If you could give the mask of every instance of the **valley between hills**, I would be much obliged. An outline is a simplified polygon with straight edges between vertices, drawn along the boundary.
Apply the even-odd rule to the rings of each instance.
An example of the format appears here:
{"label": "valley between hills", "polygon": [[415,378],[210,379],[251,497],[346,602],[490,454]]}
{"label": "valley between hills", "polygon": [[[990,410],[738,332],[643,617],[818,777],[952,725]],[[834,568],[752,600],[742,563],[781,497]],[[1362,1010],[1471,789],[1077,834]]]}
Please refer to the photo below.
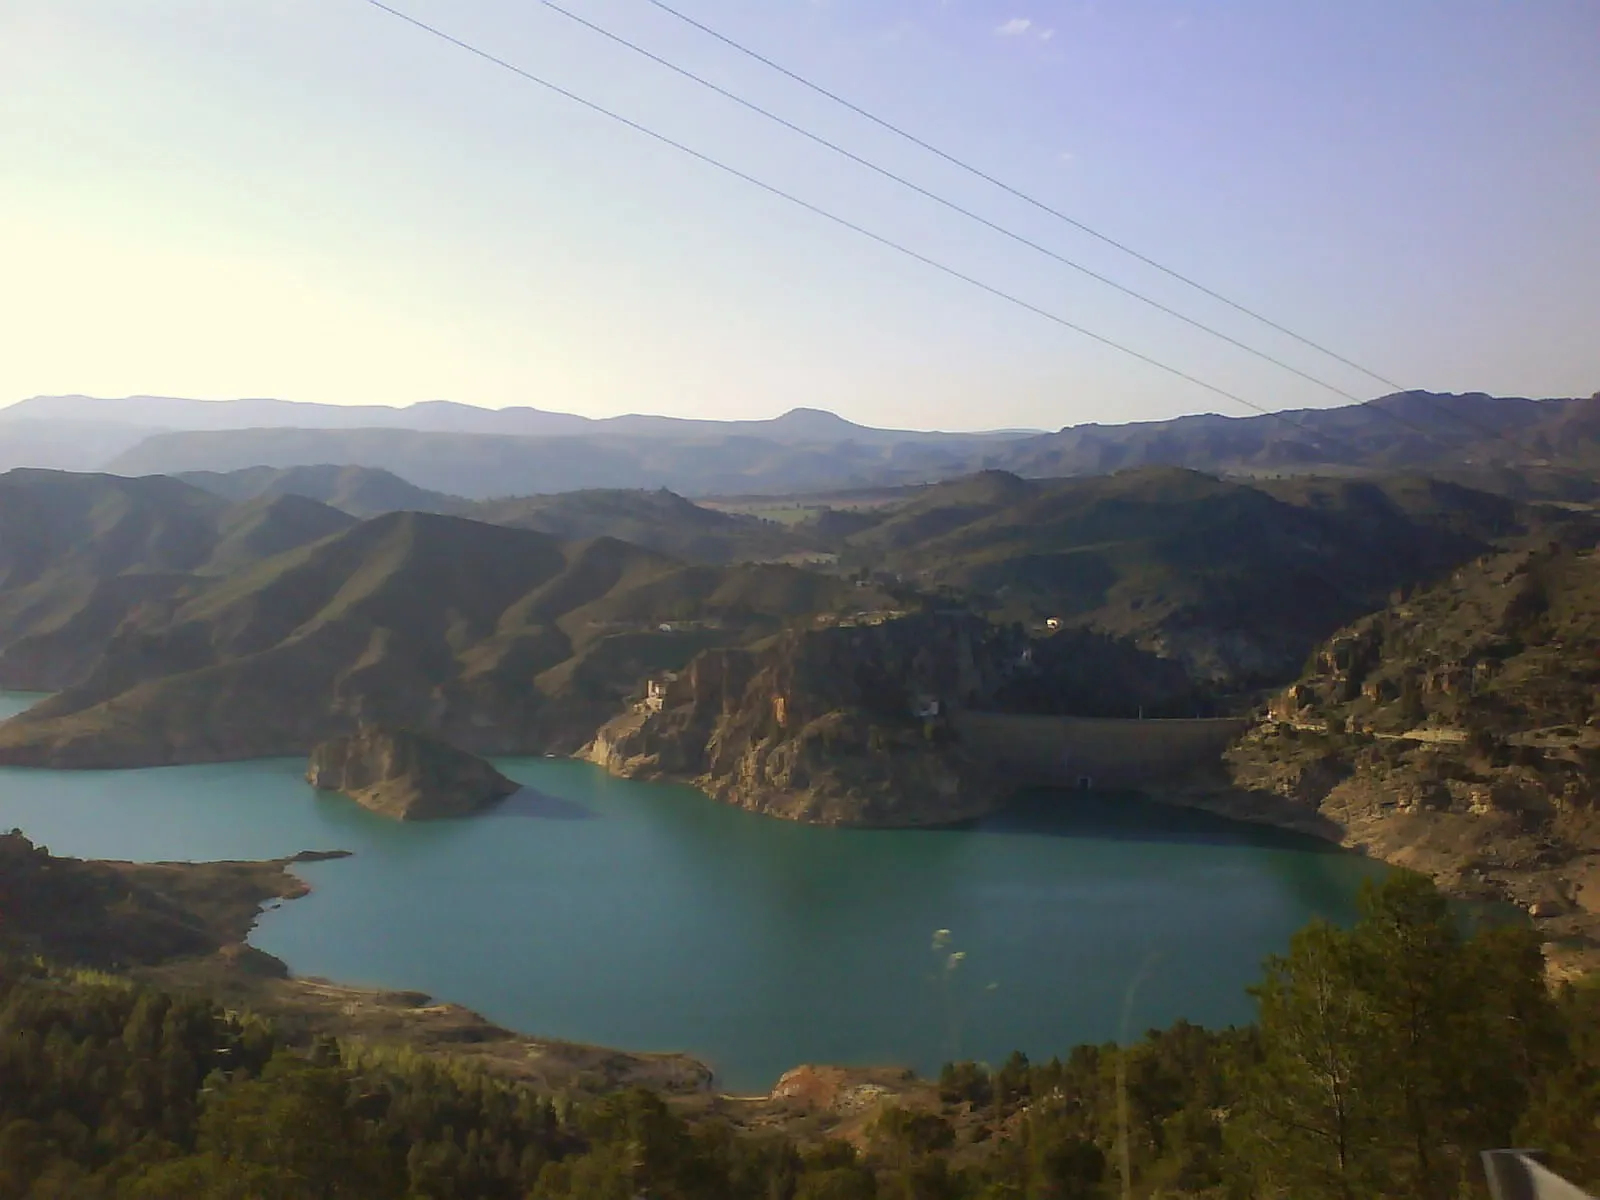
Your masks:
{"label": "valley between hills", "polygon": [[[1204,726],[1222,739],[1160,771],[1130,751],[1132,785],[1163,802],[1303,832],[1429,876],[1458,900],[1520,907],[1536,930],[1550,977],[1576,980],[1600,966],[1600,517],[1594,505],[1595,401],[1467,400],[1477,417],[1529,447],[1520,460],[1441,431],[1436,444],[1372,433],[1358,406],[1319,419],[1369,453],[1336,461],[1260,427],[1199,422],[992,436],[970,451],[928,436],[914,454],[951,456],[921,477],[858,472],[843,490],[750,489],[697,499],[665,488],[560,487],[500,498],[433,489],[451,474],[345,462],[236,463],[251,431],[212,431],[231,448],[207,459],[202,432],[154,434],[122,451],[130,474],[21,465],[0,476],[0,688],[49,695],[0,726],[0,767],[79,772],[309,756],[312,778],[394,818],[462,817],[515,788],[479,757],[579,756],[627,777],[690,784],[716,800],[774,818],[838,827],[947,828],[1002,812],[1018,786],[1045,782],[996,757],[968,719]],[[302,892],[292,862],[141,865],[54,859],[16,835],[3,841],[7,949],[118,972],[266,1015],[306,1046],[327,1035],[471,1061],[501,1078],[590,1099],[638,1084],[751,1130],[857,1131],[887,1104],[940,1104],[931,1085],[894,1070],[804,1068],[759,1102],[714,1096],[709,1068],[686,1055],[640,1054],[524,1036],[428,996],[301,979],[245,941],[259,911]],[[539,440],[544,434],[407,430],[406,445],[457,463],[465,438]],[[811,419],[787,424],[785,456],[825,456],[841,430]],[[849,430],[859,452],[904,464],[895,440]],[[721,431],[616,434],[717,449]]]}
{"label": "valley between hills", "polygon": [[[1285,470],[1294,454],[1272,421],[1213,418],[1049,434],[1056,442],[1126,447],[1097,461],[1228,462],[1231,472],[1165,464],[1036,478],[991,467],[938,482],[773,500],[695,502],[668,491],[587,489],[481,501],[438,493],[377,467],[304,465],[135,477],[20,467],[0,477],[0,687],[53,694],[0,728],[0,765],[100,769],[307,755],[322,742],[370,727],[413,728],[476,755],[586,755],[623,774],[683,781],[754,811],[831,824],[939,825],[992,812],[1018,782],[955,733],[959,712],[1086,718],[1232,717],[1254,723],[1228,753],[1160,786],[1252,818],[1304,827],[1394,861],[1421,865],[1463,894],[1511,898],[1584,929],[1588,799],[1594,787],[1592,685],[1595,515],[1577,480],[1592,456],[1595,402],[1452,399],[1490,429],[1513,431],[1529,451],[1520,464],[1478,447],[1439,475],[1421,467],[1462,451],[1459,427],[1432,417],[1437,439],[1380,440],[1364,405],[1317,415],[1368,457]],[[792,415],[756,433],[816,453],[830,438],[891,447],[900,435]],[[7,421],[70,421],[114,403],[71,399],[15,405]],[[1041,467],[1038,435],[978,437],[1009,461]],[[647,432],[665,445],[713,438],[715,422],[680,429],[667,422]],[[1405,395],[1373,403],[1420,418],[1426,397]],[[1521,595],[1534,579],[1541,597],[1498,609],[1484,597]],[[454,431],[416,429],[448,456]],[[168,419],[189,401],[145,404]]]}

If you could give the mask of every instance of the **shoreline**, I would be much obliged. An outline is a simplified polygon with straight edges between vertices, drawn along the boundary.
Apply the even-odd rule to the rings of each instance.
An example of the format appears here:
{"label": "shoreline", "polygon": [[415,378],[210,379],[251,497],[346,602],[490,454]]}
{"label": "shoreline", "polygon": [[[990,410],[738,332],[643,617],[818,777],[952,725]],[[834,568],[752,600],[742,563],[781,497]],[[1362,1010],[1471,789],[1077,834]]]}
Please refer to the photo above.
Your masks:
{"label": "shoreline", "polygon": [[1506,843],[1534,838],[1512,821],[1451,813],[1369,813],[1348,809],[1342,822],[1324,814],[1318,807],[1273,794],[1217,783],[1194,782],[1147,794],[1155,801],[1199,810],[1246,823],[1267,825],[1307,835],[1388,866],[1427,875],[1447,898],[1468,903],[1511,905],[1523,913],[1541,936],[1547,976],[1553,984],[1575,981],[1600,970],[1600,856],[1582,856],[1547,864],[1536,859],[1485,868],[1470,847],[1494,836]]}
{"label": "shoreline", "polygon": [[938,1085],[907,1067],[801,1064],[784,1071],[765,1093],[722,1092],[710,1065],[688,1053],[637,1051],[539,1036],[500,1026],[470,1008],[416,991],[375,988],[293,974],[283,961],[250,945],[246,939],[266,907],[309,895],[312,887],[292,869],[296,863],[350,857],[350,851],[303,852],[285,859],[226,863],[97,863],[130,877],[155,874],[166,885],[162,890],[182,904],[209,890],[218,876],[230,876],[254,891],[248,913],[237,903],[230,905],[229,939],[207,955],[178,958],[126,970],[127,978],[160,989],[203,994],[224,1007],[247,1011],[274,1022],[292,1044],[308,1045],[315,1036],[331,1036],[364,1048],[398,1050],[460,1063],[547,1094],[589,1100],[632,1087],[648,1088],[688,1115],[715,1116],[746,1132],[779,1129],[804,1141],[827,1137],[856,1138],[887,1105],[937,1109]]}
{"label": "shoreline", "polygon": [[[150,888],[211,925],[217,944],[210,954],[184,956],[130,967],[128,977],[165,989],[203,992],[225,1006],[245,1009],[277,1022],[293,1041],[319,1034],[360,1042],[405,1044],[420,1053],[448,1053],[494,1073],[553,1092],[593,1094],[639,1084],[673,1096],[711,1095],[715,1075],[706,1063],[684,1053],[633,1051],[536,1036],[500,1026],[469,1008],[413,990],[365,987],[314,976],[296,976],[285,963],[248,942],[260,915],[276,905],[310,895],[313,887],[293,869],[296,864],[353,857],[351,850],[303,851],[283,859],[210,863],[98,863]],[[231,877],[235,885],[222,897],[214,895],[218,877]]]}
{"label": "shoreline", "polygon": [[[839,1071],[861,1079],[906,1078],[905,1068],[796,1066],[778,1077],[767,1097],[719,1093],[713,1067],[688,1053],[630,1050],[542,1037],[499,1025],[471,1009],[415,991],[363,986],[320,977],[294,976],[285,963],[248,943],[260,915],[274,905],[309,894],[311,886],[293,868],[297,863],[342,859],[351,851],[305,851],[280,859],[217,863],[102,863],[159,890],[189,910],[203,910],[226,927],[211,954],[134,967],[129,974],[161,987],[208,992],[230,1007],[248,1008],[308,1034],[313,1030],[351,1039],[403,1043],[422,1053],[445,1053],[469,1059],[496,1073],[549,1090],[593,1094],[637,1084],[703,1104],[757,1105],[772,1102],[793,1071]],[[1508,899],[1505,894],[1485,894],[1482,883],[1416,860],[1412,846],[1376,838],[1354,824],[1344,825],[1289,797],[1192,780],[1188,785],[1144,789],[1140,794],[1153,803],[1208,812],[1229,820],[1311,836],[1326,845],[1399,868],[1417,869],[1434,876],[1448,896],[1471,901]],[[1562,942],[1571,916],[1563,921],[1539,920],[1552,980],[1574,978],[1598,966],[1594,952]],[[966,818],[908,828],[965,828],[979,818]],[[219,876],[234,875],[235,888],[216,890]],[[604,765],[583,757],[567,756],[613,775]],[[238,886],[250,888],[249,906],[242,904]],[[728,804],[695,787],[715,803]]]}

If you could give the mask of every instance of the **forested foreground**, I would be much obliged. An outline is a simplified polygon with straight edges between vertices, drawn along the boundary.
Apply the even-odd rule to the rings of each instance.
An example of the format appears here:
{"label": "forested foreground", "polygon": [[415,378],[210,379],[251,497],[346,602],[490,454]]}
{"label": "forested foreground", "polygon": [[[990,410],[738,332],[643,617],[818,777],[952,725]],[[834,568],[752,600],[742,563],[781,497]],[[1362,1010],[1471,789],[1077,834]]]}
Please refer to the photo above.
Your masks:
{"label": "forested foreground", "polygon": [[887,1109],[850,1142],[737,1130],[719,1117],[685,1117],[658,1096],[636,1090],[584,1105],[532,1092],[443,1062],[328,1043],[291,1051],[268,1024],[108,977],[14,962],[0,970],[0,1197],[485,1198],[848,1200],[859,1197],[1227,1197],[1452,1199],[1483,1194],[1476,1153],[1484,1147],[1538,1145],[1575,1182],[1600,1182],[1600,992],[1545,989],[1536,938],[1524,928],[1461,930],[1429,883],[1401,875],[1365,895],[1363,920],[1348,932],[1317,923],[1298,934],[1287,957],[1269,961],[1258,991],[1259,1025],[1215,1034],[1183,1023],[1128,1048],[1081,1046],[1043,1066],[1016,1055],[998,1070],[956,1063],[942,1072],[940,1111]]}

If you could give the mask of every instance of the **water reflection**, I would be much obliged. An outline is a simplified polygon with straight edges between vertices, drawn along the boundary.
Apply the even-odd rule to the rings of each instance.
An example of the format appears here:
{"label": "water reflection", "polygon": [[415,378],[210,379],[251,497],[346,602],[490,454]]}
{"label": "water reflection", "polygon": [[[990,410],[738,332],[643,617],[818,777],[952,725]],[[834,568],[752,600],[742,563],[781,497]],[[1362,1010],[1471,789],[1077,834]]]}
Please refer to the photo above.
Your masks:
{"label": "water reflection", "polygon": [[495,817],[530,818],[549,820],[572,821],[592,820],[597,816],[592,810],[580,804],[525,785],[517,792],[500,801],[487,815]]}

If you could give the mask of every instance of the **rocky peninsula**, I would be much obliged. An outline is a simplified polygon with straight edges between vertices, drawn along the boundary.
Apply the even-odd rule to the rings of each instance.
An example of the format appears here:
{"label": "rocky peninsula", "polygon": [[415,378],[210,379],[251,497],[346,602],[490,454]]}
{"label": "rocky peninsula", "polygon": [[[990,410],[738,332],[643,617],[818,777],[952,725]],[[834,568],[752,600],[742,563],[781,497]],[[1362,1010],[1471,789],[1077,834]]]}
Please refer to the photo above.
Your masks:
{"label": "rocky peninsula", "polygon": [[320,743],[312,753],[306,778],[315,788],[341,792],[370,810],[399,821],[468,817],[520,789],[520,785],[500,774],[490,764],[435,737],[408,730],[384,726],[368,726],[354,734]]}
{"label": "rocky peninsula", "polygon": [[950,715],[959,707],[999,711],[1094,711],[1112,701],[1158,703],[1183,694],[1188,683],[1181,668],[1119,642],[1080,631],[1034,640],[1018,625],[996,625],[966,611],[924,611],[887,620],[792,629],[758,647],[707,649],[682,671],[651,681],[649,694],[630,712],[603,725],[582,756],[619,775],[690,783],[718,800],[769,815],[813,823],[870,827],[909,827],[953,824],[991,813],[1013,791],[1016,782],[962,740]]}

